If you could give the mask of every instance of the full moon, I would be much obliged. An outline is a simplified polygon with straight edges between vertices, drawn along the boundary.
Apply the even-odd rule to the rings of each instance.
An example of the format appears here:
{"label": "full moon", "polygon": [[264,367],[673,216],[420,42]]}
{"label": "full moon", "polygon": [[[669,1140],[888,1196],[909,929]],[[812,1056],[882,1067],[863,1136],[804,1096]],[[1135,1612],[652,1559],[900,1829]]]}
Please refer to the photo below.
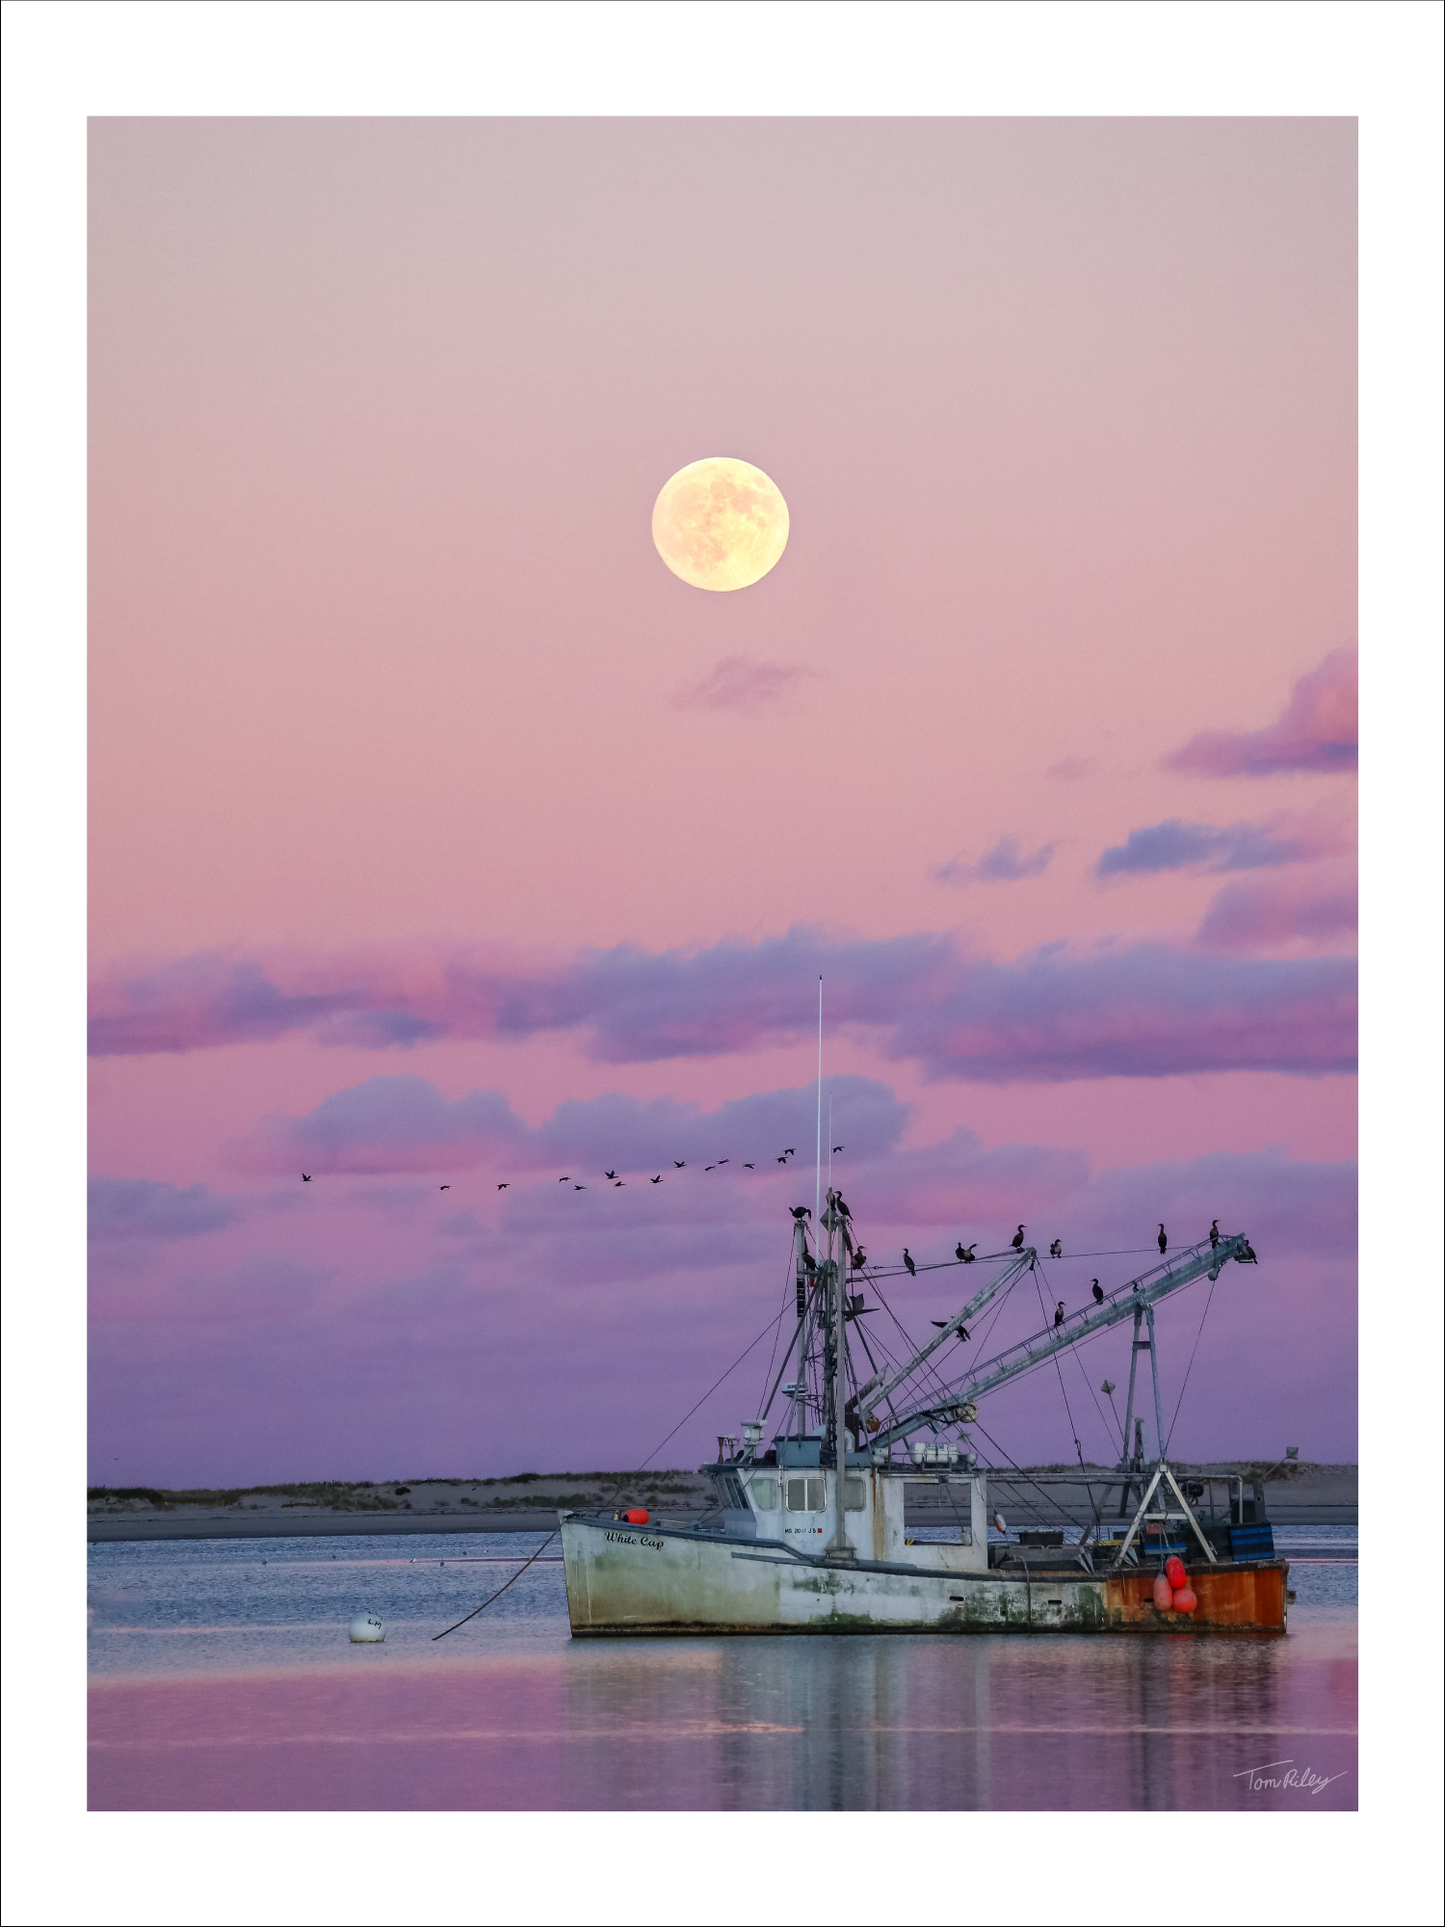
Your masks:
{"label": "full moon", "polygon": [[713,592],[752,586],[772,569],[784,552],[789,532],[788,509],[779,489],[763,471],[736,457],[708,457],[684,467],[668,480],[657,497],[652,516],[652,535],[658,552],[670,570],[690,585]]}

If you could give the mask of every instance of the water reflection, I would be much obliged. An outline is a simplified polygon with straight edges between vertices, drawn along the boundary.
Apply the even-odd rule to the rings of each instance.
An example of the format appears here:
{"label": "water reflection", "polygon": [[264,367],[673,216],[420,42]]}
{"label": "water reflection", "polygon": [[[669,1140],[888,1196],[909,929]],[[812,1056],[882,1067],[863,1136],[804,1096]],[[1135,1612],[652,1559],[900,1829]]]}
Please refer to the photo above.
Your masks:
{"label": "water reflection", "polygon": [[[156,1557],[98,1564],[97,1591],[120,1588],[124,1608],[96,1628],[92,1709],[92,1806],[115,1809],[858,1810],[1352,1808],[1355,1804],[1355,1628],[1350,1611],[1295,1608],[1288,1640],[870,1636],[572,1642],[557,1606],[560,1575],[540,1573],[505,1595],[513,1609],[436,1645],[429,1638],[485,1575],[364,1555],[340,1564],[292,1559],[289,1572],[190,1549],[155,1548]],[[387,1645],[349,1648],[342,1613],[364,1580],[390,1602]],[[1331,1782],[1320,1793],[1256,1786],[1249,1771],[1282,1760]]]}

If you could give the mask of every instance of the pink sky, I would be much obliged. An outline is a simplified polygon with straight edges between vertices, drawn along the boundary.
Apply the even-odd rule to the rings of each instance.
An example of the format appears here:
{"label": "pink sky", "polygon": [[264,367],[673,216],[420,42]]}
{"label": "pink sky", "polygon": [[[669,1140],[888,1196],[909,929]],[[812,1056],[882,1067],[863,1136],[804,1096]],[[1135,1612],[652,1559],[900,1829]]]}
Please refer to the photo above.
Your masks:
{"label": "pink sky", "polygon": [[[775,1311],[791,1195],[776,1172],[722,1197],[684,1186],[562,1199],[551,1164],[661,1159],[654,1123],[747,1141],[806,1108],[817,970],[828,978],[838,1102],[861,1118],[848,1198],[878,1249],[1001,1235],[1041,1213],[1067,1248],[1136,1248],[1176,1212],[1179,1238],[1238,1215],[1265,1259],[1210,1311],[1175,1451],[1354,1454],[1353,1013],[1355,366],[1354,123],[1342,121],[234,121],[92,123],[92,946],[95,976],[93,1477],[133,1482],[505,1471],[639,1460]],[[785,557],[754,589],[709,596],[673,578],[651,546],[651,502],[674,470],[709,453],[743,456],[776,480],[792,516]],[[1002,1418],[1015,1457],[1071,1452],[1063,1411],[1037,1386]],[[753,1360],[663,1455],[693,1459],[756,1398]],[[1187,1300],[1163,1335],[1175,1392],[1202,1308]]]}

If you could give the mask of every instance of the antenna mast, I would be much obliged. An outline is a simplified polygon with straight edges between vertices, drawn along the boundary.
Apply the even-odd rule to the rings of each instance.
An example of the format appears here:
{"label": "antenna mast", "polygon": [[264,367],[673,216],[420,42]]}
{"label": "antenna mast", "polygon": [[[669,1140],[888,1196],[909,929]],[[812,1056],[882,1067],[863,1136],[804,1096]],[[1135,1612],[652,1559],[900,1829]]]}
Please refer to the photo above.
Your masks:
{"label": "antenna mast", "polygon": [[817,1127],[815,1182],[815,1205],[814,1220],[815,1232],[821,1228],[822,1109],[823,1049],[823,979],[820,973],[819,982],[818,1027]]}

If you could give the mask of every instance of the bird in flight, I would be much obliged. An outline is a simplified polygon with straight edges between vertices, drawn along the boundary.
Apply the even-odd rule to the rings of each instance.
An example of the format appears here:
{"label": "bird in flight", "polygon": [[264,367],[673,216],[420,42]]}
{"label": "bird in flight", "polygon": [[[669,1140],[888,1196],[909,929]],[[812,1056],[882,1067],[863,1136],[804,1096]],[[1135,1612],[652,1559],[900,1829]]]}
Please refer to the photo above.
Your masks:
{"label": "bird in flight", "polygon": [[795,1147],[787,1147],[784,1154],[786,1156],[795,1155],[796,1151]]}
{"label": "bird in flight", "polygon": [[910,1276],[916,1276],[916,1265],[906,1246],[903,1250],[903,1262]]}
{"label": "bird in flight", "polygon": [[710,1171],[716,1167],[713,1165],[708,1165],[704,1167],[706,1171]]}
{"label": "bird in flight", "polygon": [[574,1183],[574,1191],[580,1191],[586,1188],[585,1185],[578,1183]]}
{"label": "bird in flight", "polygon": [[1062,1256],[1062,1248],[1060,1239],[1056,1239],[1051,1242],[1049,1250],[1049,1256],[1057,1258]]}
{"label": "bird in flight", "polygon": [[832,1147],[832,1154],[838,1154],[844,1151],[846,1147],[840,1144]]}
{"label": "bird in flight", "polygon": [[1065,1308],[1064,1301],[1058,1301],[1054,1319],[1054,1324],[1055,1328],[1059,1327],[1063,1324],[1065,1316]]}
{"label": "bird in flight", "polygon": [[439,1186],[439,1191],[444,1191],[452,1187],[449,1183],[445,1183]]}
{"label": "bird in flight", "polygon": [[1164,1225],[1160,1222],[1157,1243],[1161,1256],[1167,1253],[1168,1243],[1167,1233]]}
{"label": "bird in flight", "polygon": [[755,1165],[750,1162],[745,1162],[742,1168],[755,1169]]}
{"label": "bird in flight", "polygon": [[570,1174],[565,1174],[557,1180],[559,1182],[570,1182]]}
{"label": "bird in flight", "polygon": [[617,1174],[615,1170],[608,1169],[604,1174],[607,1179],[615,1181],[617,1180]]}
{"label": "bird in flight", "polygon": [[307,1174],[303,1172],[301,1175],[303,1182],[313,1182],[311,1174]]}
{"label": "bird in flight", "polygon": [[1019,1225],[1015,1235],[1011,1241],[1012,1248],[1016,1250],[1021,1250],[1023,1245],[1025,1225]]}
{"label": "bird in flight", "polygon": [[1212,1221],[1209,1236],[1209,1241],[1212,1249],[1217,1247],[1220,1235],[1217,1218]]}
{"label": "bird in flight", "polygon": [[673,1160],[676,1169],[680,1169],[685,1168],[686,1161]]}
{"label": "bird in flight", "polygon": [[1092,1281],[1092,1292],[1096,1303],[1102,1303],[1104,1299],[1105,1294],[1097,1278]]}
{"label": "bird in flight", "polygon": [[664,1181],[661,1175],[659,1174],[649,1181],[654,1185],[659,1184]]}
{"label": "bird in flight", "polygon": [[782,1164],[786,1164],[787,1160],[787,1153],[779,1156],[776,1161]]}
{"label": "bird in flight", "polygon": [[717,1161],[719,1165],[725,1164],[731,1161],[729,1158],[722,1158]]}
{"label": "bird in flight", "polygon": [[499,1191],[506,1188],[509,1188],[509,1181],[503,1181],[498,1183],[497,1188]]}
{"label": "bird in flight", "polygon": [[613,1180],[613,1188],[624,1188],[625,1184],[625,1181],[619,1180]]}

